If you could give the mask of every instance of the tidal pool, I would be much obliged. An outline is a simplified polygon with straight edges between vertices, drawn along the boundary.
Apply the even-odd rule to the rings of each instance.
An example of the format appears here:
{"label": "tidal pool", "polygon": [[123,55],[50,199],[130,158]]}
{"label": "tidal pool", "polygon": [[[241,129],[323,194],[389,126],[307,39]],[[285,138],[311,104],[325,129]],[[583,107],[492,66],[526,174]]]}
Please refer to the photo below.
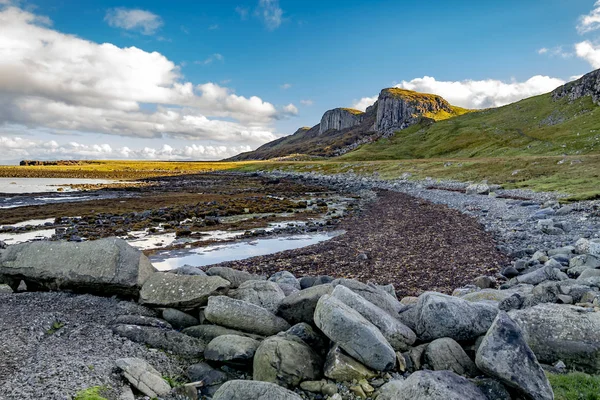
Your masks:
{"label": "tidal pool", "polygon": [[106,184],[116,182],[111,180],[93,179],[63,178],[0,178],[0,193],[9,193],[13,194],[32,193],[57,192],[59,188],[64,192],[69,192],[76,191],[76,190],[67,185],[78,184]]}

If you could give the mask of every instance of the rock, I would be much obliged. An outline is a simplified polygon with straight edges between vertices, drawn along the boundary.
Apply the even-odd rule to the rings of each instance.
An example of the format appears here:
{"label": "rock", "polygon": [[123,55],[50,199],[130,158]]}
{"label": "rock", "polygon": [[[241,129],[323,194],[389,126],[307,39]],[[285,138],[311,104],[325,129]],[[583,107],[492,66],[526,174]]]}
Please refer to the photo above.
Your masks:
{"label": "rock", "polygon": [[377,328],[356,311],[346,305],[339,300],[329,295],[325,295],[318,301],[314,316],[315,325],[330,339],[335,342],[351,356],[370,368],[382,371],[393,368],[396,361],[395,351]]}
{"label": "rock", "polygon": [[301,290],[314,286],[319,285],[331,283],[334,279],[335,278],[328,276],[325,275],[321,276],[307,276],[300,278],[299,282],[301,286]]}
{"label": "rock", "polygon": [[123,372],[126,379],[137,389],[144,394],[152,398],[167,395],[171,390],[170,385],[163,379],[158,371],[145,361],[137,358],[122,358],[116,360],[116,364]]}
{"label": "rock", "polygon": [[510,290],[483,289],[477,292],[468,293],[460,298],[468,301],[477,302],[500,302],[513,294]]}
{"label": "rock", "polygon": [[282,283],[276,283],[276,284],[282,291],[286,297],[290,295],[299,291],[296,287],[288,284]]}
{"label": "rock", "polygon": [[280,284],[284,284],[292,286],[299,290],[301,289],[300,283],[294,275],[287,271],[281,271],[272,275],[268,280]]}
{"label": "rock", "polygon": [[202,270],[200,268],[189,265],[185,265],[178,268],[177,268],[166,272],[171,273],[172,273],[180,275],[195,275],[206,276],[207,274]]}
{"label": "rock", "polygon": [[416,305],[418,301],[418,297],[414,296],[404,296],[400,301],[401,304],[405,306],[414,305]]}
{"label": "rock", "polygon": [[422,368],[423,364],[423,356],[426,349],[429,344],[425,343],[411,348],[405,353],[403,355],[404,359],[410,361],[410,366],[411,364],[413,370],[418,370]]}
{"label": "rock", "polygon": [[305,343],[295,336],[283,334],[265,339],[258,348],[254,357],[253,368],[253,380],[275,383],[281,386],[292,388],[299,385],[301,381],[319,379],[322,375],[321,369],[322,361],[318,355]]}
{"label": "rock", "polygon": [[225,296],[213,296],[208,300],[208,304],[205,310],[205,316],[207,320],[215,324],[256,334],[268,336],[289,329],[290,325],[283,319],[277,316],[265,309],[254,304],[239,300],[232,299]]}
{"label": "rock", "polygon": [[13,290],[9,285],[5,284],[0,284],[0,294],[9,294],[13,293]]}
{"label": "rock", "polygon": [[487,332],[499,310],[491,304],[470,302],[462,299],[433,292],[426,292],[420,296],[416,308],[417,319],[416,330],[417,337],[424,342],[440,338],[448,337],[458,341],[472,340]]}
{"label": "rock", "polygon": [[122,387],[121,391],[117,400],[135,400],[135,397],[131,388],[128,384],[124,384]]}
{"label": "rock", "polygon": [[356,311],[378,328],[389,343],[396,351],[404,351],[416,341],[416,334],[409,328],[383,310],[346,287],[338,284],[331,295]]}
{"label": "rock", "polygon": [[[568,276],[560,271],[560,269],[550,266],[546,266],[536,270],[516,277],[511,280],[519,284],[527,284],[536,285],[547,280],[552,280],[556,281],[561,280],[568,279]],[[552,260],[547,261],[551,262]]]}
{"label": "rock", "polygon": [[506,385],[514,388],[534,400],[553,400],[554,396],[550,385],[543,370],[539,364],[534,354],[525,341],[518,325],[505,313],[501,311],[496,318],[484,338],[476,354],[476,365],[488,375],[498,379]]}
{"label": "rock", "polygon": [[303,322],[311,324],[313,320],[314,311],[318,301],[324,294],[329,294],[334,290],[331,284],[315,286],[299,291],[288,296],[281,302],[277,314],[279,315],[292,324]]}
{"label": "rock", "polygon": [[160,328],[168,330],[171,330],[172,328],[171,324],[161,319],[152,317],[148,317],[140,315],[119,315],[112,323],[112,325],[133,325],[146,326]]}
{"label": "rock", "polygon": [[207,344],[204,352],[204,356],[206,360],[225,362],[229,362],[241,364],[249,363],[252,359],[256,351],[260,344],[260,342],[248,337],[233,335],[223,335],[217,337]]}
{"label": "rock", "polygon": [[431,369],[436,371],[443,370],[448,370],[464,376],[475,376],[478,372],[477,368],[471,359],[467,355],[461,346],[457,342],[450,338],[442,338],[435,340],[428,345],[423,355],[424,361]]}
{"label": "rock", "polygon": [[549,250],[548,250],[547,254],[550,258],[551,257],[558,255],[571,255],[575,249],[575,247],[573,246],[564,246],[562,247],[556,248]]}
{"label": "rock", "polygon": [[531,217],[532,219],[537,220],[546,219],[550,216],[556,215],[555,214],[555,210],[552,208],[544,208],[535,212]]}
{"label": "rock", "polygon": [[206,305],[209,297],[218,295],[224,293],[230,286],[230,282],[216,276],[200,276],[178,275],[174,274],[157,272],[150,277],[145,283],[140,293],[140,303],[151,306],[175,308],[185,310],[192,310],[201,306]]}
{"label": "rock", "polygon": [[[596,257],[600,257],[600,239],[590,239],[580,238],[575,244],[575,251],[580,254],[588,254]],[[14,246],[10,246],[9,249],[12,247]]]}
{"label": "rock", "polygon": [[581,281],[587,278],[591,277],[595,277],[600,276],[600,269],[587,269],[583,271],[582,271],[578,278],[576,279],[579,281]]}
{"label": "rock", "polygon": [[237,288],[243,283],[247,281],[256,280],[264,280],[265,278],[260,276],[249,273],[245,271],[238,270],[226,267],[212,267],[207,270],[206,274],[209,276],[218,276],[230,282],[231,284],[231,288]]}
{"label": "rock", "polygon": [[205,346],[204,342],[176,331],[163,330],[159,328],[131,325],[117,325],[112,328],[114,333],[127,338],[132,341],[138,343],[145,344],[153,348],[161,349],[176,354],[184,356],[202,356]]}
{"label": "rock", "polygon": [[377,400],[414,400],[418,399],[429,400],[481,400],[486,398],[482,391],[474,384],[468,380],[450,371],[417,371],[409,376],[405,381],[392,381],[381,387]]}
{"label": "rock", "polygon": [[481,183],[477,184],[471,184],[466,187],[465,193],[469,195],[488,195],[490,192],[490,188],[488,184],[486,183]]}
{"label": "rock", "polygon": [[504,386],[499,382],[493,379],[487,378],[478,378],[470,380],[484,393],[486,400],[513,400],[510,394]]}
{"label": "rock", "polygon": [[581,370],[593,374],[600,373],[600,313],[592,312],[580,307],[554,304],[540,304],[533,307],[509,312],[509,316],[518,324],[527,343],[540,362],[547,364],[553,364],[559,360],[563,361],[569,369]]}
{"label": "rock", "polygon": [[175,329],[183,329],[191,326],[195,326],[199,324],[198,319],[188,314],[178,310],[170,308],[166,308],[168,309],[163,310],[162,315],[163,319],[170,323]]}
{"label": "rock", "polygon": [[297,337],[303,341],[319,354],[322,354],[326,348],[328,343],[328,340],[314,330],[310,324],[304,323],[298,323],[286,331],[286,333]]}
{"label": "rock", "polygon": [[321,135],[330,130],[340,130],[350,128],[360,124],[362,118],[363,112],[356,110],[341,108],[336,108],[326,111],[323,115],[319,127],[319,134]]}
{"label": "rock", "polygon": [[300,396],[278,385],[266,382],[241,380],[231,380],[222,385],[213,396],[213,400],[303,400]]}
{"label": "rock", "polygon": [[473,281],[474,285],[480,288],[481,289],[487,289],[495,287],[496,283],[496,282],[495,278],[488,276],[479,276]]}
{"label": "rock", "polygon": [[384,310],[397,319],[399,313],[407,309],[396,298],[377,286],[372,284],[365,284],[355,280],[347,279],[337,279],[332,282],[333,286],[341,285],[346,287],[365,298],[367,300]]}
{"label": "rock", "polygon": [[377,375],[361,363],[343,353],[341,349],[338,345],[334,345],[327,354],[324,367],[324,374],[326,377],[336,381],[346,382],[363,379],[371,379]]}
{"label": "rock", "polygon": [[142,286],[156,270],[145,255],[122,239],[114,238],[108,238],[80,243],[49,241],[38,241],[12,245],[0,253],[0,278],[25,280],[29,290],[63,290],[102,295],[119,295],[137,297]]}
{"label": "rock", "polygon": [[215,338],[224,335],[231,335],[244,336],[252,338],[258,340],[262,340],[263,336],[248,333],[237,330],[231,329],[217,325],[199,325],[184,329],[181,333],[197,338],[201,340],[205,343],[209,343],[211,341]]}
{"label": "rock", "polygon": [[277,283],[270,281],[263,280],[261,281],[247,281],[241,284],[238,289],[228,295],[233,298],[254,304],[264,308],[273,313],[276,313],[281,303],[285,297],[284,293]]}
{"label": "rock", "polygon": [[222,371],[215,369],[208,364],[203,362],[191,365],[187,370],[186,373],[191,382],[199,381],[203,381],[205,386],[212,386],[220,384],[225,382],[230,379],[229,375]]}

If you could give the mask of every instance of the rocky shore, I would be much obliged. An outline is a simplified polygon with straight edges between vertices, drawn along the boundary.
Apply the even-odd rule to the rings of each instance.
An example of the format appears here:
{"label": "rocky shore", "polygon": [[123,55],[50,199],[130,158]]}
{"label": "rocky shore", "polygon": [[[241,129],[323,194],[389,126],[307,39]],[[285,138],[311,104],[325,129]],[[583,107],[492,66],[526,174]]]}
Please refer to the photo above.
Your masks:
{"label": "rocky shore", "polygon": [[[483,250],[490,255],[490,273],[475,277],[465,285],[458,281],[451,296],[429,290],[414,298],[388,282],[348,279],[344,272],[330,276],[294,271],[244,271],[219,265],[203,269],[190,266],[167,272],[156,272],[144,255],[115,237],[87,242],[38,242],[9,246],[0,252],[0,346],[0,397],[8,399],[77,399],[96,391],[105,399],[159,398],[164,399],[459,399],[551,399],[555,396],[543,370],[600,373],[600,251],[598,202],[562,206],[555,195],[500,190],[482,183],[470,186],[454,183],[383,181],[353,176],[293,175],[282,171],[268,176],[291,178],[347,191],[378,190],[406,194],[460,210],[478,219],[489,235],[497,239],[497,247]],[[508,256],[505,267],[493,262]]]}

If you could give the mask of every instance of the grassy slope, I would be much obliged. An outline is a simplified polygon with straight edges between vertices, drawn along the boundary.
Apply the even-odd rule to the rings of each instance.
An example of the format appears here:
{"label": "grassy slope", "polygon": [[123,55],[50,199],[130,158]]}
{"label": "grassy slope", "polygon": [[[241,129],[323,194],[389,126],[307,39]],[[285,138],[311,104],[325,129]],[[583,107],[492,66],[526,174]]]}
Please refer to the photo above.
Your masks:
{"label": "grassy slope", "polygon": [[[398,132],[390,139],[383,139],[340,157],[340,160],[355,161],[394,159],[446,158],[500,157],[536,155],[587,154],[600,152],[600,121],[600,108],[593,104],[590,97],[584,97],[570,104],[564,99],[555,101],[548,94],[534,97],[503,107],[476,112],[449,119],[427,126],[417,125]],[[565,120],[554,125],[547,122]]]}

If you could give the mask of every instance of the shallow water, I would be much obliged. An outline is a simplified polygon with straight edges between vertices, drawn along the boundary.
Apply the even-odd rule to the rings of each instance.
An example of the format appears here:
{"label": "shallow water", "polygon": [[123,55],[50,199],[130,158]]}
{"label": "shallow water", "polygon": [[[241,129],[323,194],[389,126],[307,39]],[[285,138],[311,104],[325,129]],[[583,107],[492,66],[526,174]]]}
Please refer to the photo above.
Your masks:
{"label": "shallow water", "polygon": [[111,180],[93,179],[61,178],[0,178],[0,193],[9,193],[13,194],[30,193],[57,192],[60,187],[62,192],[68,192],[77,191],[66,185],[77,184],[105,184],[115,182]]}
{"label": "shallow water", "polygon": [[343,231],[334,231],[336,232],[300,234],[282,237],[268,238],[263,238],[247,241],[217,245],[213,245],[200,248],[159,252],[150,258],[153,265],[159,270],[169,270],[177,268],[187,264],[195,266],[202,266],[215,264],[228,261],[240,260],[252,257],[266,255],[288,250],[296,249],[319,243],[333,238],[343,233]]}
{"label": "shallow water", "polygon": [[0,233],[0,241],[4,241],[5,243],[9,245],[27,242],[49,238],[55,234],[55,229],[47,229],[43,230],[39,230],[19,233]]}

